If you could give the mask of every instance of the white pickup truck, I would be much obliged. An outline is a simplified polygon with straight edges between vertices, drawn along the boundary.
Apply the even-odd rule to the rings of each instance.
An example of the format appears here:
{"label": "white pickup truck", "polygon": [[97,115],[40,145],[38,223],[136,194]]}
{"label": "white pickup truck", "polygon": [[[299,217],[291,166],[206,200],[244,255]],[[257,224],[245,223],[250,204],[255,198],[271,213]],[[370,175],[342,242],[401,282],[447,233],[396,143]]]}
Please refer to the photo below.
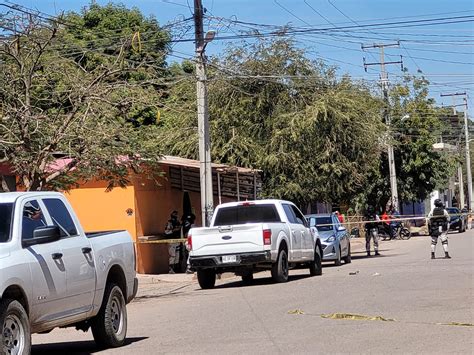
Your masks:
{"label": "white pickup truck", "polygon": [[74,326],[78,329],[86,331],[91,328],[96,343],[103,347],[117,347],[123,345],[127,330],[126,304],[133,299],[137,291],[134,247],[129,233],[125,231],[116,231],[93,233],[85,233],[67,200],[62,194],[53,192],[20,192],[16,193],[0,193],[0,354],[29,354],[31,346],[31,333],[50,332],[53,328]]}
{"label": "white pickup truck", "polygon": [[221,204],[217,207],[213,216],[210,227],[192,228],[189,233],[187,242],[190,253],[190,263],[191,269],[197,271],[198,280],[202,289],[214,288],[217,273],[234,272],[242,277],[243,282],[250,282],[253,278],[253,272],[262,269],[271,269],[272,278],[277,282],[287,282],[289,266],[303,264],[308,266],[311,275],[322,275],[321,259],[322,251],[318,233],[316,228],[310,228],[304,216],[292,202],[277,200],[259,200]]}

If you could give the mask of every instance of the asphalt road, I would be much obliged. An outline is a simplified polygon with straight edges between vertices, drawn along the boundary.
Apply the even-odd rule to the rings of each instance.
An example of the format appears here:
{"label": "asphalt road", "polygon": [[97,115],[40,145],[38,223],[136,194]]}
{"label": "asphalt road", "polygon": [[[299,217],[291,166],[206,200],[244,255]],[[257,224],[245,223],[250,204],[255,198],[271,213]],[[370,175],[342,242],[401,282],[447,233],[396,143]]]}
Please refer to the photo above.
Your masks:
{"label": "asphalt road", "polygon": [[[273,285],[267,273],[259,273],[251,286],[243,286],[237,278],[221,279],[214,290],[201,290],[195,281],[142,285],[138,298],[128,306],[129,319],[128,344],[120,349],[97,351],[90,334],[68,329],[55,330],[49,334],[33,336],[33,354],[73,354],[96,353],[112,354],[217,353],[413,353],[451,353],[474,354],[474,327],[455,323],[474,324],[474,230],[461,234],[450,234],[451,260],[440,259],[443,255],[440,243],[437,249],[438,260],[430,260],[430,237],[414,237],[406,242],[401,240],[381,242],[381,257],[366,258],[362,253],[355,253],[351,264],[336,267],[329,264],[324,268],[322,276],[310,277],[307,270],[291,270],[289,283]],[[338,319],[324,318],[320,316],[341,313],[383,317],[395,321]]]}

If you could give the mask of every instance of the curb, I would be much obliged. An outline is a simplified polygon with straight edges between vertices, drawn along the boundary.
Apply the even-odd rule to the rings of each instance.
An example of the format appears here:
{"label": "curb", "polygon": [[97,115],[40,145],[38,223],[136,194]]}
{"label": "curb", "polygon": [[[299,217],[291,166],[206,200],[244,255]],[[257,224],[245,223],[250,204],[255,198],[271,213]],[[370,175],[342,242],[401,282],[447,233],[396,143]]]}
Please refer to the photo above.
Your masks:
{"label": "curb", "polygon": [[[197,273],[190,274],[180,273],[178,274],[136,274],[140,285],[150,284],[167,283],[190,283],[197,282]],[[233,273],[222,273],[220,279],[228,279],[236,277]]]}

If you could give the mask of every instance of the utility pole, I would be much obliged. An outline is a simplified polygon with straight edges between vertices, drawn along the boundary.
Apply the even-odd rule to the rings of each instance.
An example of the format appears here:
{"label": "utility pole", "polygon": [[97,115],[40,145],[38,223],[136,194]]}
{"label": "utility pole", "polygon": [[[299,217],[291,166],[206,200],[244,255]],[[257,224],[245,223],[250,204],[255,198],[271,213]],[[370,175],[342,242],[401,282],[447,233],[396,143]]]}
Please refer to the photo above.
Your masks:
{"label": "utility pole", "polygon": [[[462,165],[463,164],[459,163],[458,168],[458,175],[459,197],[459,205],[460,209],[464,208],[465,204],[464,187],[463,176]],[[457,116],[456,103],[456,97],[459,96],[463,96],[467,94],[464,92],[462,93],[461,93],[440,94],[441,97],[448,97],[448,96],[452,97],[452,98],[453,104],[452,102],[453,115]],[[471,200],[471,198],[468,199]]]}
{"label": "utility pole", "polygon": [[199,142],[200,178],[201,207],[202,225],[209,226],[213,211],[213,194],[212,173],[210,149],[209,115],[208,108],[206,66],[205,47],[214,37],[214,32],[208,32],[204,38],[203,21],[203,8],[201,0],[194,0],[195,45],[196,55],[197,97],[197,110],[198,120]]}
{"label": "utility pole", "polygon": [[[389,112],[388,82],[388,77],[384,66],[391,64],[400,64],[403,71],[403,60],[401,55],[400,57],[400,61],[385,61],[384,54],[384,47],[399,47],[399,42],[392,44],[381,44],[363,45],[360,47],[364,50],[370,48],[380,48],[380,62],[367,63],[363,57],[365,71],[367,72],[367,66],[380,65],[381,72],[380,75],[383,98],[385,103],[384,114],[384,120],[390,130],[391,122],[391,118]],[[392,207],[399,211],[399,204],[395,162],[394,159],[394,153],[393,146],[389,140],[388,145],[388,153],[389,169],[391,192]]]}
{"label": "utility pole", "polygon": [[464,118],[465,133],[466,155],[466,166],[467,174],[468,196],[468,201],[469,211],[474,211],[474,206],[472,186],[472,175],[470,157],[469,139],[468,120],[468,106],[467,99],[465,96],[464,101],[465,105]]}

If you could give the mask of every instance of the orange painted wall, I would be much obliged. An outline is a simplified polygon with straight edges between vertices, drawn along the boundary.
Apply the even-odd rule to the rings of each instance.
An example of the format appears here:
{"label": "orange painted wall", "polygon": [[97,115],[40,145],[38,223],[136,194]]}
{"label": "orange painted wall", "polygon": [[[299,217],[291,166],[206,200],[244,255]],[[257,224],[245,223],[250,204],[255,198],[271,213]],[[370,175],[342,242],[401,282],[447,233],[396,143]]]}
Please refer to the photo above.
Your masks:
{"label": "orange painted wall", "polygon": [[[177,189],[173,189],[165,178],[160,178],[159,181],[160,186],[158,186],[152,181],[147,179],[142,176],[137,176],[133,179],[135,190],[136,222],[137,235],[155,235],[164,233],[164,229],[172,211],[177,209],[180,219],[182,214],[183,197],[184,193]],[[196,224],[200,224],[201,219],[199,214],[200,208],[200,193],[190,192],[191,203],[197,217]],[[168,174],[168,167],[164,166],[163,171]]]}
{"label": "orange painted wall", "polygon": [[[123,229],[128,230],[135,242],[139,236],[162,235],[166,224],[172,211],[177,210],[181,219],[184,192],[173,188],[165,177],[157,179],[161,185],[156,185],[155,181],[146,178],[146,174],[132,176],[130,185],[125,188],[114,188],[111,192],[106,192],[107,183],[98,181],[81,184],[79,188],[73,189],[65,194],[76,212],[85,230],[92,231]],[[168,244],[146,244],[136,243],[137,259],[137,272],[142,273],[168,273]],[[196,225],[200,227],[201,223],[200,192],[189,192],[192,207],[196,216]],[[162,169],[165,174],[169,173],[168,167],[163,165]],[[223,197],[221,202],[227,202],[233,199]],[[133,215],[127,216],[127,209],[133,210]],[[218,197],[214,195],[214,205],[218,204]]]}
{"label": "orange painted wall", "polygon": [[[90,182],[82,184],[80,188],[69,190],[65,195],[73,207],[85,231],[92,231],[126,229],[136,241],[136,235],[135,212],[134,185],[123,188],[114,188],[111,192],[106,192],[107,183],[98,181],[100,182]],[[133,213],[130,217],[127,214],[127,209],[132,209]]]}

